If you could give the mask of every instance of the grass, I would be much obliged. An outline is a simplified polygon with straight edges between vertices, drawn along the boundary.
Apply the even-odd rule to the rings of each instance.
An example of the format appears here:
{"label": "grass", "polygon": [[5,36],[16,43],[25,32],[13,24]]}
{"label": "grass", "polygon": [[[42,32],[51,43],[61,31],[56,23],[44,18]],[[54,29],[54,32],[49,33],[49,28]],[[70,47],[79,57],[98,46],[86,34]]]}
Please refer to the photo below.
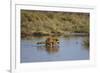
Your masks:
{"label": "grass", "polygon": [[21,10],[21,29],[22,37],[38,34],[39,35],[52,35],[50,34],[59,35],[63,35],[71,33],[89,33],[89,13],[83,13],[67,12],[57,12],[43,11],[39,11],[25,10]]}

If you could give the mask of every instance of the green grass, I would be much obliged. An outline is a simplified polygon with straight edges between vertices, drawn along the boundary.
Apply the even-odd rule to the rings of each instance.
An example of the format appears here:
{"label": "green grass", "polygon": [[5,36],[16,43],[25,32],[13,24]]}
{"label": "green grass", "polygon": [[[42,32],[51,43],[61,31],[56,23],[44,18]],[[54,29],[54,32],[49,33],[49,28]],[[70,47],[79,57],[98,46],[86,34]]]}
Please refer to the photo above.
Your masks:
{"label": "green grass", "polygon": [[50,35],[51,34],[58,34],[62,35],[68,33],[89,33],[89,13],[82,13],[66,12],[56,12],[40,11],[25,10],[21,10],[21,33],[26,33],[33,34],[39,32],[41,32],[41,34],[45,34],[45,33]]}

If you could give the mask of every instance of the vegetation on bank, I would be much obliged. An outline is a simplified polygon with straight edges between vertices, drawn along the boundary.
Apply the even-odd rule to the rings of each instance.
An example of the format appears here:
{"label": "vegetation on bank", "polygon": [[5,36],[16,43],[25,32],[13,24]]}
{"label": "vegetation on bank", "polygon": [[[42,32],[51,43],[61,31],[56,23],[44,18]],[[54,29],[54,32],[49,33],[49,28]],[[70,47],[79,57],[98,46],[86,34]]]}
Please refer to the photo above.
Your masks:
{"label": "vegetation on bank", "polygon": [[89,13],[83,13],[67,12],[59,12],[41,11],[25,10],[21,10],[21,35],[22,37],[34,35],[32,36],[41,36],[54,34],[55,35],[62,35],[74,33],[85,33],[89,34]]}
{"label": "vegetation on bank", "polygon": [[89,37],[84,38],[84,41],[83,42],[85,47],[89,49],[90,44],[89,41],[90,43]]}

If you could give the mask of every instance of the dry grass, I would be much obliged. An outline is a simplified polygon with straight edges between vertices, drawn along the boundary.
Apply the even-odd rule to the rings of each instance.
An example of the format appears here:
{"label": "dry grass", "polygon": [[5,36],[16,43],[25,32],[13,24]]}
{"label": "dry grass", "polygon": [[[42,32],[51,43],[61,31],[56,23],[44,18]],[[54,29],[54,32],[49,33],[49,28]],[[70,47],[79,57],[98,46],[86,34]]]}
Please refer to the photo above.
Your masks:
{"label": "dry grass", "polygon": [[39,11],[35,11],[29,10],[31,11],[27,10],[21,10],[21,32],[24,33],[30,33],[34,34],[32,33],[37,32],[52,34],[53,33],[57,34],[72,33],[72,32],[79,33],[89,33],[89,13],[79,13],[63,12],[53,12]]}

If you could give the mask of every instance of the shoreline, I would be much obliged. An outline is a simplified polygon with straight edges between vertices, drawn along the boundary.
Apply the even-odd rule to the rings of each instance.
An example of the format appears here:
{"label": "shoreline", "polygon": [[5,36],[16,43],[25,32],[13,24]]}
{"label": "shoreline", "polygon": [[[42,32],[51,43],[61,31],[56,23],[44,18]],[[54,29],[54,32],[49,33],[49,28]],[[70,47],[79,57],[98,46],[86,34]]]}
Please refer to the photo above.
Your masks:
{"label": "shoreline", "polygon": [[89,36],[89,33],[72,33],[74,32],[70,33],[57,33],[59,34],[55,33],[57,34],[53,33],[52,34],[48,33],[44,33],[37,32],[33,33],[23,33],[25,34],[21,33],[21,38],[24,39],[22,38],[27,38],[31,37],[29,38],[34,37],[42,37],[55,36],[57,37],[62,36],[66,37],[69,36]]}

